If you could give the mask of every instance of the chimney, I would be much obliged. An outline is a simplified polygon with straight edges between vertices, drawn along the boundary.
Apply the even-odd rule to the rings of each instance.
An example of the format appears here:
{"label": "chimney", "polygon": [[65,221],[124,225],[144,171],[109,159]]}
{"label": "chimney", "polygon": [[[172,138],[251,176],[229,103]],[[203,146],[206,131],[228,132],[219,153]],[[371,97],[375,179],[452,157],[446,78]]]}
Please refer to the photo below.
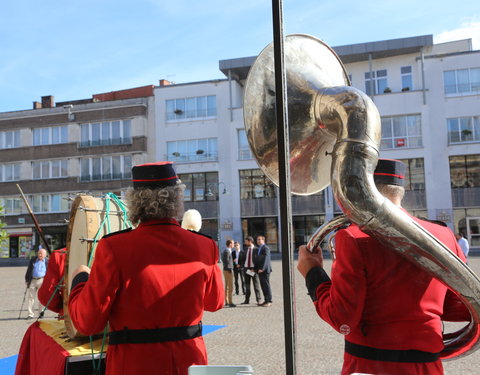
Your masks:
{"label": "chimney", "polygon": [[173,83],[165,79],[160,79],[159,82],[159,84],[161,87],[170,85]]}
{"label": "chimney", "polygon": [[42,96],[41,98],[41,102],[42,108],[53,108],[54,106],[54,97],[51,95],[47,96]]}
{"label": "chimney", "polygon": [[41,109],[42,107],[41,103],[37,101],[33,101],[33,107],[34,111],[36,109]]}

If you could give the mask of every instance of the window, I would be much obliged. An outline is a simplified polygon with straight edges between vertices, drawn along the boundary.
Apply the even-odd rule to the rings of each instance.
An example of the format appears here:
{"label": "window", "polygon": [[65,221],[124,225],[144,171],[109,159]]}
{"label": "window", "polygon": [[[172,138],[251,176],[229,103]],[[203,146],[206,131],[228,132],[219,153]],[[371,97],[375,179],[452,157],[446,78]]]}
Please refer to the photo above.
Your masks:
{"label": "window", "polygon": [[416,158],[412,159],[406,159],[400,160],[406,164],[405,183],[405,191],[418,191],[425,190],[425,181],[424,162],[424,158]]}
{"label": "window", "polygon": [[472,142],[476,142],[480,141],[480,116],[476,116],[472,117],[468,117],[456,118],[447,119],[447,124],[449,144]]}
{"label": "window", "polygon": [[166,121],[175,121],[194,120],[216,117],[217,113],[216,108],[216,96],[206,96],[172,99],[166,100]]}
{"label": "window", "polygon": [[126,120],[106,121],[102,122],[81,124],[81,136],[80,147],[85,147],[107,145],[130,144],[132,143],[131,130],[131,120]]}
{"label": "window", "polygon": [[251,150],[247,139],[246,134],[244,129],[238,129],[238,146],[239,154],[238,156],[239,160],[250,160],[253,158]]}
{"label": "window", "polygon": [[473,68],[469,69],[464,69],[445,71],[444,74],[444,91],[446,95],[465,94],[478,94],[480,90],[480,68]]}
{"label": "window", "polygon": [[14,131],[10,131],[0,132],[0,149],[21,147],[20,146],[20,132],[21,131],[18,130]]}
{"label": "window", "polygon": [[4,209],[4,214],[7,215],[17,215],[22,213],[22,207],[20,198],[0,198],[0,205],[2,205]]}
{"label": "window", "polygon": [[381,121],[382,127],[381,149],[412,148],[422,147],[421,124],[421,119],[420,115],[407,115],[409,116],[382,117]]}
{"label": "window", "polygon": [[132,160],[131,156],[119,156],[108,156],[92,158],[84,158],[80,160],[81,178],[80,176],[81,181],[95,181],[106,180],[127,179],[131,177]]}
{"label": "window", "polygon": [[401,72],[402,90],[402,91],[413,90],[413,88],[412,67],[410,66],[405,66],[400,68]]}
{"label": "window", "polygon": [[65,158],[61,160],[41,161],[36,162],[32,162],[32,179],[39,179],[60,178],[68,176],[68,162]]}
{"label": "window", "polygon": [[0,165],[0,182],[3,182],[16,181],[20,180],[20,163],[17,163],[13,164],[8,164]]}
{"label": "window", "polygon": [[218,160],[218,155],[217,138],[206,138],[204,139],[196,139],[167,142],[167,160],[170,161],[180,162],[205,161],[214,161]]}
{"label": "window", "polygon": [[68,197],[68,194],[48,194],[44,195],[31,195],[29,198],[33,212],[39,213],[62,212],[67,212],[71,209],[69,207],[70,205]]}
{"label": "window", "polygon": [[68,129],[66,125],[64,126],[53,127],[37,128],[33,129],[33,146],[54,144],[67,143],[68,141]]}
{"label": "window", "polygon": [[372,71],[370,75],[370,71],[365,73],[365,90],[366,94],[370,96],[383,93],[388,86],[387,81],[387,71],[385,68],[384,70]]}
{"label": "window", "polygon": [[452,188],[476,188],[480,187],[480,153],[475,155],[469,155],[453,156],[449,158],[450,167],[451,185]]}
{"label": "window", "polygon": [[218,200],[218,190],[219,186],[218,179],[218,172],[207,172],[205,173],[181,174],[180,173],[179,178],[186,187],[184,193],[184,201],[189,202],[195,201]]}
{"label": "window", "polygon": [[241,199],[249,199],[272,198],[276,198],[276,193],[275,188],[273,184],[263,173],[260,169],[254,169],[250,170],[240,170],[240,191]]}

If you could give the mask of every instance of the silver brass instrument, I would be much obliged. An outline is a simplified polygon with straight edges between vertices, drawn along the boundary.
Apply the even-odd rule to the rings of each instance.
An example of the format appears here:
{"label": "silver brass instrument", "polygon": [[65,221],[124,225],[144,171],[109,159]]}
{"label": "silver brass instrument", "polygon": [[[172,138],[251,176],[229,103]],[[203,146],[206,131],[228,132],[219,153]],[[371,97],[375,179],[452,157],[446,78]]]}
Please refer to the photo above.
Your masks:
{"label": "silver brass instrument", "polygon": [[[444,349],[441,354],[442,360],[472,353],[479,346],[480,326],[480,279],[454,254],[444,245],[378,192],[373,179],[373,173],[377,164],[381,134],[381,121],[377,108],[367,95],[351,86],[344,66],[334,51],[321,41],[311,36],[297,34],[287,36],[284,43],[290,147],[291,188],[294,195],[309,195],[322,190],[331,182],[334,195],[346,218],[337,219],[318,229],[307,245],[310,250],[316,247],[327,234],[349,220],[359,225],[363,231],[390,244],[392,248],[445,284],[465,303],[471,315],[470,323],[458,331],[444,335]],[[261,169],[275,184],[279,184],[275,111],[275,87],[273,53],[273,45],[269,44],[259,55],[250,70],[245,87],[244,102],[244,117],[246,133],[253,153]]]}

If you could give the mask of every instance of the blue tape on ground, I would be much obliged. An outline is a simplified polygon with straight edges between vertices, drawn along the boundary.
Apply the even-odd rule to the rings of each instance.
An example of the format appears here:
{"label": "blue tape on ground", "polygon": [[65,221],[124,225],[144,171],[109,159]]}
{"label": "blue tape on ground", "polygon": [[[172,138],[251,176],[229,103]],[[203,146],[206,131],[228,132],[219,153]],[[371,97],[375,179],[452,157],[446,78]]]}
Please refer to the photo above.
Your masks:
{"label": "blue tape on ground", "polygon": [[[17,361],[18,357],[18,355],[13,355],[13,356],[2,358],[0,358],[0,374],[5,375],[14,375]],[[206,335],[222,328],[227,327],[224,325],[203,325],[203,335]]]}

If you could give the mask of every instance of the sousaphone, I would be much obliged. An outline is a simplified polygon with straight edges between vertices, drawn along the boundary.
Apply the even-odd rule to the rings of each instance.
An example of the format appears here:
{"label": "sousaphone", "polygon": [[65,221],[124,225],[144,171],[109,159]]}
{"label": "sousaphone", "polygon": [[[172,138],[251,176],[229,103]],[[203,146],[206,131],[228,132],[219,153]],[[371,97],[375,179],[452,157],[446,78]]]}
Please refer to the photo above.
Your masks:
{"label": "sousaphone", "polygon": [[[321,191],[331,183],[335,199],[348,220],[359,225],[363,231],[390,244],[392,248],[445,284],[463,301],[471,315],[471,322],[458,331],[444,335],[444,349],[440,355],[442,359],[457,357],[471,353],[479,347],[480,325],[480,280],[473,271],[444,245],[378,192],[372,176],[378,160],[381,135],[381,124],[379,112],[370,98],[361,91],[350,86],[348,76],[342,63],[334,51],[321,41],[311,36],[297,34],[287,36],[284,43],[290,151],[291,187],[293,194],[308,195]],[[259,55],[250,70],[245,87],[244,102],[244,117],[246,133],[253,153],[262,170],[272,182],[278,185],[278,155],[276,131],[274,62],[273,57],[273,44],[269,44]],[[343,218],[336,219],[317,230],[308,244],[309,249],[314,249],[329,231],[341,225]]]}

